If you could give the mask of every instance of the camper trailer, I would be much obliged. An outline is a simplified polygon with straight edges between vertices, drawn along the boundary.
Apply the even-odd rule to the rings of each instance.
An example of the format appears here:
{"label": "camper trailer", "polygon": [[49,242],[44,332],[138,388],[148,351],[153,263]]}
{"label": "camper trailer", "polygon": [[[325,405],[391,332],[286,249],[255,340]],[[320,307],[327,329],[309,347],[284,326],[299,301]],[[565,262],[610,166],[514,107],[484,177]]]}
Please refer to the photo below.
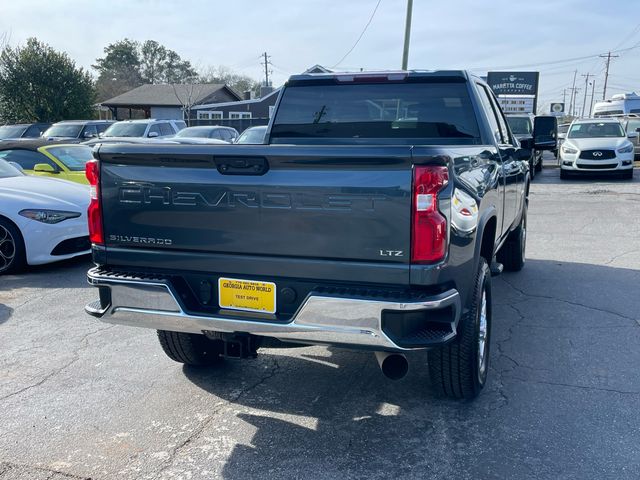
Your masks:
{"label": "camper trailer", "polygon": [[621,94],[613,95],[610,100],[598,102],[594,105],[593,113],[593,117],[597,118],[601,117],[626,115],[633,114],[640,114],[640,96],[635,93],[628,93],[626,94]]}

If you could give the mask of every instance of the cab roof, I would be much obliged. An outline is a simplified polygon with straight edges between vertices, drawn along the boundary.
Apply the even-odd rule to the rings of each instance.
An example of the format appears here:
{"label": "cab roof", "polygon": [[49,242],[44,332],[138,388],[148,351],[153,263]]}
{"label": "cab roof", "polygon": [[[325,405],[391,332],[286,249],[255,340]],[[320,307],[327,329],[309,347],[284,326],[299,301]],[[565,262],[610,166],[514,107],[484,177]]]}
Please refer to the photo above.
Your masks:
{"label": "cab roof", "polygon": [[310,73],[294,75],[289,78],[287,85],[292,85],[310,83],[332,83],[336,84],[345,83],[378,83],[428,80],[462,82],[466,81],[472,76],[476,77],[465,70],[391,70],[389,71],[336,72],[326,73]]}

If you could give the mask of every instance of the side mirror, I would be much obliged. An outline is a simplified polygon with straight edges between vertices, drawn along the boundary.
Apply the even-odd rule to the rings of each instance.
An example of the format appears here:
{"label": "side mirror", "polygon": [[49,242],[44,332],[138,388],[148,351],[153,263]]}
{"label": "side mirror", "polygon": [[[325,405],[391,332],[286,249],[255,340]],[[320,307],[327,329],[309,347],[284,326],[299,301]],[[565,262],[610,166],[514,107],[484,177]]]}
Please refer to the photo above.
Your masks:
{"label": "side mirror", "polygon": [[155,138],[159,136],[158,132],[151,132],[146,136],[149,138]]}
{"label": "side mirror", "polygon": [[557,150],[557,117],[553,116],[536,116],[534,119],[534,129],[533,133],[534,141],[534,148],[538,150]]}
{"label": "side mirror", "polygon": [[528,137],[520,140],[519,141],[520,145],[522,149],[528,149],[530,150],[534,148],[534,142],[532,137]]}
{"label": "side mirror", "polygon": [[628,132],[627,137],[630,139],[638,138],[639,136],[638,130],[634,132]]}
{"label": "side mirror", "polygon": [[86,138],[94,138],[96,135],[92,133],[88,132],[84,132],[83,137]]}
{"label": "side mirror", "polygon": [[35,164],[34,168],[34,172],[47,173],[51,174],[55,174],[59,173],[54,167],[48,164],[44,163],[39,163],[41,164]]}
{"label": "side mirror", "polygon": [[640,127],[636,128],[636,130],[635,131],[640,133]]}

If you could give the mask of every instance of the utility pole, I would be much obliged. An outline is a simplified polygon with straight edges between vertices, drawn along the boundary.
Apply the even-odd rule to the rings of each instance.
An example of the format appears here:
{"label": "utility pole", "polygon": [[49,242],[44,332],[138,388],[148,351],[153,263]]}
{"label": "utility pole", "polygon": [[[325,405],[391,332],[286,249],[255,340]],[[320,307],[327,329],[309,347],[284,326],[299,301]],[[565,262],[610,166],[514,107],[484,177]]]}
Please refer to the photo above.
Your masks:
{"label": "utility pole", "polygon": [[567,88],[563,89],[563,103],[566,107],[566,92]]}
{"label": "utility pole", "polygon": [[600,55],[601,58],[606,58],[606,65],[605,74],[604,87],[602,100],[604,101],[606,99],[607,81],[608,83],[609,70],[610,62],[611,58],[617,58],[620,56],[616,55],[611,55],[611,51],[610,53],[609,51],[607,55]]}
{"label": "utility pole", "polygon": [[579,88],[570,88],[571,92],[572,91],[571,95],[571,99],[570,101],[571,105],[569,111],[570,115],[575,116],[577,109],[578,109],[577,104],[577,97],[578,93],[582,90]]}
{"label": "utility pole", "polygon": [[270,58],[270,56],[268,56],[267,52],[263,52],[264,62],[261,62],[262,65],[264,65],[265,73],[265,86],[270,86],[269,77],[269,71],[268,66],[271,65]]}
{"label": "utility pole", "polygon": [[407,7],[406,19],[405,30],[404,44],[402,62],[402,70],[407,70],[408,66],[408,60],[410,40],[411,23],[412,17],[412,12],[413,0],[408,0]]}
{"label": "utility pole", "polygon": [[572,116],[573,114],[574,108],[574,103],[575,85],[577,73],[577,69],[574,71],[573,84],[570,90],[571,90],[572,93],[570,99],[569,112]]}
{"label": "utility pole", "polygon": [[589,109],[590,117],[593,111],[593,106],[595,91],[595,86],[596,80],[595,78],[592,82],[592,89],[590,105],[590,111]]}
{"label": "utility pole", "polygon": [[590,76],[593,76],[589,73],[585,74],[580,75],[584,77],[585,77],[585,88],[583,101],[582,112],[583,117],[584,115],[586,105],[586,101],[588,90],[588,81]]}

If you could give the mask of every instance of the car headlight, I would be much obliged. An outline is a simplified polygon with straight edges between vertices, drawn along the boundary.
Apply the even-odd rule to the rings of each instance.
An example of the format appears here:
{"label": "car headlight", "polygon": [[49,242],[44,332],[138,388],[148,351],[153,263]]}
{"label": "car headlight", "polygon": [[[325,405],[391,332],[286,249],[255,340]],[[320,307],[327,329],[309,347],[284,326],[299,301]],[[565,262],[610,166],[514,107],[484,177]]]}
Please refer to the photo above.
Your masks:
{"label": "car headlight", "polygon": [[82,213],[76,212],[40,209],[42,210],[34,209],[26,209],[19,212],[21,216],[47,224],[56,224],[68,219],[80,217]]}
{"label": "car headlight", "polygon": [[563,145],[562,148],[563,153],[570,154],[576,154],[578,150],[571,147],[566,145]]}
{"label": "car headlight", "polygon": [[629,153],[633,151],[634,150],[634,146],[631,144],[628,145],[617,150],[618,153]]}

